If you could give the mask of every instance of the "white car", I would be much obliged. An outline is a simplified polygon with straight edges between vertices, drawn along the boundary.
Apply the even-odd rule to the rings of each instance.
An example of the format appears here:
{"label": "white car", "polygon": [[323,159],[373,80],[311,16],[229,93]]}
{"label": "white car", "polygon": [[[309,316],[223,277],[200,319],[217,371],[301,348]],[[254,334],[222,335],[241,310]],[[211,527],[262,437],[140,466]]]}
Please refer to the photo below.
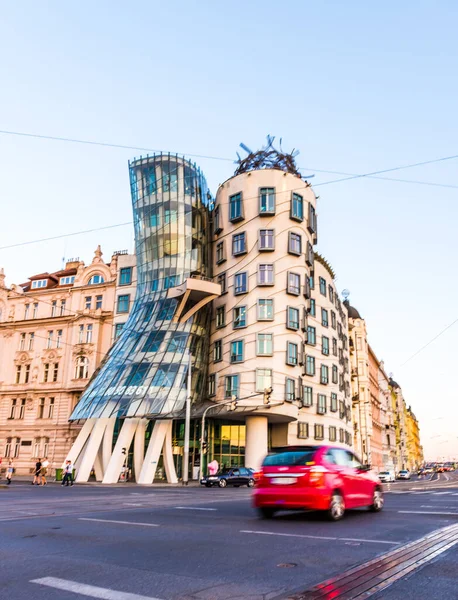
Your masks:
{"label": "white car", "polygon": [[395,478],[394,473],[387,471],[383,471],[378,474],[378,476],[381,482],[385,483],[394,482]]}
{"label": "white car", "polygon": [[400,470],[397,477],[400,480],[410,480],[411,476],[411,475],[410,471],[406,470]]}

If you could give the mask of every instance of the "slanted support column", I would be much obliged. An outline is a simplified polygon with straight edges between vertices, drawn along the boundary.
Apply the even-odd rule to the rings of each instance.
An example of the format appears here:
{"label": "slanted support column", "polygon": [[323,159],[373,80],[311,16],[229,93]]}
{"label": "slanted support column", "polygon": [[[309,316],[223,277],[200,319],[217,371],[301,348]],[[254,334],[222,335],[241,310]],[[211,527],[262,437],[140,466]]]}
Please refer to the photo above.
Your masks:
{"label": "slanted support column", "polygon": [[[140,474],[137,480],[138,484],[150,484],[153,482],[157,467],[158,461],[169,429],[171,436],[172,420],[158,420],[155,424],[152,433]],[[171,437],[170,439],[170,450],[171,448]],[[164,457],[164,462],[166,462],[165,455]],[[172,465],[173,463],[173,456],[172,458]]]}
{"label": "slanted support column", "polygon": [[66,457],[62,466],[64,468],[66,460],[71,460],[74,464],[77,461],[95,424],[98,419],[92,418],[86,420],[75,441],[69,452]]}
{"label": "slanted support column", "polygon": [[165,437],[163,448],[163,458],[166,475],[168,483],[178,483],[178,480],[176,472],[175,465],[173,460],[172,437],[172,433],[173,421],[170,419],[168,428]]}
{"label": "slanted support column", "polygon": [[107,484],[118,482],[121,470],[126,456],[122,453],[122,449],[126,448],[127,453],[129,449],[140,419],[136,418],[125,419],[121,429],[114,449],[103,479],[102,483]]}
{"label": "slanted support column", "polygon": [[109,462],[113,451],[113,439],[114,429],[116,421],[116,417],[112,417],[108,419],[108,423],[105,432],[102,445],[102,457],[103,473],[105,473],[108,467]]}
{"label": "slanted support column", "polygon": [[245,461],[245,466],[251,468],[258,469],[261,465],[263,459],[268,451],[268,418],[263,416],[250,416],[246,418],[246,438]]}
{"label": "slanted support column", "polygon": [[106,418],[98,418],[92,430],[79,467],[76,477],[76,482],[84,482],[88,481],[92,469],[96,462],[98,453],[100,448],[103,436],[107,425],[108,419]]}
{"label": "slanted support column", "polygon": [[148,419],[141,419],[138,424],[135,434],[134,443],[134,473],[136,482],[138,482],[144,459],[145,455],[145,435],[148,424]]}

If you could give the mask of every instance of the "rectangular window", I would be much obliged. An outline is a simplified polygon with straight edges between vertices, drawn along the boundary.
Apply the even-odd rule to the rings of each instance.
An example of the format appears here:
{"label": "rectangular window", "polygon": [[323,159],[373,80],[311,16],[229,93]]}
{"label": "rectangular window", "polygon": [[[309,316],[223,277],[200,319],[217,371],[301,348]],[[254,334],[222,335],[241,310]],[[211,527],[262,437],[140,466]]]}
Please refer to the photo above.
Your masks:
{"label": "rectangular window", "polygon": [[20,338],[19,350],[24,350],[25,348],[26,335],[25,333],[21,333]]}
{"label": "rectangular window", "polygon": [[339,431],[339,441],[342,443],[346,442],[345,441],[345,434],[344,429],[340,428]]}
{"label": "rectangular window", "polygon": [[[309,267],[312,267],[314,263],[314,254],[313,247],[311,243],[307,241],[307,246],[305,259],[306,263]],[[311,286],[311,289],[313,289],[312,285],[313,283],[313,277],[309,277],[310,282]]]}
{"label": "rectangular window", "polygon": [[233,327],[234,329],[243,328],[247,326],[246,311],[246,306],[239,306],[233,309]]}
{"label": "rectangular window", "polygon": [[[167,352],[174,352],[183,353],[185,350],[189,335],[185,332],[176,332],[173,336],[169,341],[167,348]],[[158,340],[160,345],[160,335],[159,338],[156,335],[156,343]],[[163,332],[156,332],[157,334],[161,333],[165,334],[164,330]]]}
{"label": "rectangular window", "polygon": [[303,197],[296,193],[292,193],[290,217],[295,220],[299,221],[303,221],[304,212],[303,211]]}
{"label": "rectangular window", "polygon": [[334,291],[331,285],[329,285],[328,288],[329,299],[331,303],[334,303]]}
{"label": "rectangular window", "polygon": [[11,403],[10,414],[9,419],[15,419],[16,414],[17,400],[15,399],[13,399]]}
{"label": "rectangular window", "polygon": [[333,412],[337,412],[338,408],[338,404],[337,395],[336,393],[331,393],[331,397],[330,410]]}
{"label": "rectangular window", "polygon": [[45,398],[40,398],[39,401],[38,405],[38,409],[37,418],[39,419],[43,419],[44,417],[45,402]]}
{"label": "rectangular window", "polygon": [[218,242],[216,246],[216,264],[220,264],[226,260],[225,249],[225,242],[223,239],[222,241]]}
{"label": "rectangular window", "polygon": [[59,363],[54,363],[53,370],[53,377],[52,381],[55,382],[57,382],[58,379]]}
{"label": "rectangular window", "polygon": [[313,391],[312,387],[303,385],[302,388],[302,405],[305,407],[309,407],[313,405]]}
{"label": "rectangular window", "polygon": [[263,392],[267,389],[272,388],[272,369],[256,369],[256,392]]}
{"label": "rectangular window", "polygon": [[29,337],[28,348],[29,351],[32,351],[34,346],[34,339],[35,335],[32,331],[32,333],[29,333]]}
{"label": "rectangular window", "polygon": [[85,299],[85,309],[86,309],[90,310],[92,307],[92,297],[90,296],[86,296]]}
{"label": "rectangular window", "polygon": [[257,318],[259,321],[268,320],[273,320],[274,316],[274,308],[273,299],[259,299],[257,309]]}
{"label": "rectangular window", "polygon": [[300,439],[308,439],[309,435],[309,425],[308,423],[298,422],[298,428],[297,437]]}
{"label": "rectangular window", "polygon": [[338,369],[337,365],[332,365],[332,383],[337,384],[338,384]]}
{"label": "rectangular window", "polygon": [[114,337],[115,341],[120,335],[122,331],[125,324],[126,323],[116,323],[115,326]]}
{"label": "rectangular window", "polygon": [[164,279],[164,289],[169,289],[178,286],[180,283],[180,275],[173,275],[165,276]]}
{"label": "rectangular window", "polygon": [[317,413],[320,414],[324,414],[327,412],[327,408],[326,395],[322,394],[318,394],[317,397]]}
{"label": "rectangular window", "polygon": [[32,318],[35,319],[37,318],[38,312],[38,303],[34,303],[33,306],[33,314]]}
{"label": "rectangular window", "polygon": [[323,277],[319,277],[319,285],[320,293],[324,296],[328,295],[327,294],[326,281]]}
{"label": "rectangular window", "polygon": [[323,440],[324,438],[324,426],[320,424],[315,424],[314,427],[314,438],[317,440]]}
{"label": "rectangular window", "polygon": [[316,303],[315,299],[310,299],[310,306],[309,313],[311,316],[316,317]]}
{"label": "rectangular window", "polygon": [[306,300],[309,300],[311,297],[311,291],[310,286],[309,279],[306,274],[305,279],[304,287],[303,291],[303,295]]}
{"label": "rectangular window", "polygon": [[312,345],[316,345],[316,328],[312,326],[308,326],[307,329],[307,344]]}
{"label": "rectangular window", "polygon": [[244,358],[244,347],[243,340],[238,340],[236,341],[232,341],[230,347],[230,363],[236,363],[243,362]]}
{"label": "rectangular window", "polygon": [[30,364],[28,364],[26,365],[25,366],[24,383],[28,383],[29,382],[30,374]]}
{"label": "rectangular window", "polygon": [[16,381],[15,379],[16,384],[18,384],[20,383],[21,375],[21,369],[22,369],[21,365],[17,365],[16,368]]}
{"label": "rectangular window", "polygon": [[247,253],[246,232],[241,232],[243,233],[236,234],[232,236],[232,254],[235,256]]}
{"label": "rectangular window", "polygon": [[317,233],[317,220],[316,213],[315,209],[311,203],[309,203],[308,210],[308,222],[307,226],[310,233]]}
{"label": "rectangular window", "polygon": [[243,294],[248,292],[248,275],[246,271],[244,272],[240,272],[234,275],[234,294],[237,295]]}
{"label": "rectangular window", "polygon": [[226,325],[225,316],[225,306],[221,306],[216,308],[215,315],[215,324],[216,328],[220,328],[225,326]]}
{"label": "rectangular window", "polygon": [[62,345],[63,330],[57,330],[56,343],[56,348],[60,348]]}
{"label": "rectangular window", "polygon": [[46,344],[47,349],[50,349],[52,347],[53,337],[54,332],[51,329],[49,332],[48,330],[47,341],[47,346]]}
{"label": "rectangular window", "polygon": [[227,282],[226,273],[224,272],[225,273],[220,273],[217,277],[217,283],[220,284],[221,288],[221,294],[223,294],[227,292]]}
{"label": "rectangular window", "polygon": [[36,289],[45,288],[47,284],[47,279],[41,279],[43,280],[38,280],[32,281],[32,289]]}
{"label": "rectangular window", "polygon": [[61,300],[60,307],[60,316],[64,316],[65,312],[66,302],[66,300]]}
{"label": "rectangular window", "polygon": [[[159,351],[161,345],[165,337],[165,330],[153,330],[148,336],[142,348],[142,352],[149,353],[155,352]],[[171,338],[170,342],[174,341],[179,334],[176,331],[173,338]],[[168,347],[167,351],[174,351],[169,348]]]}
{"label": "rectangular window", "polygon": [[49,363],[45,363],[44,366],[43,382],[48,382],[49,376],[49,367],[50,367]]}
{"label": "rectangular window", "polygon": [[275,214],[275,188],[260,188],[259,207],[259,213],[262,217],[262,215],[271,215]]}
{"label": "rectangular window", "polygon": [[295,379],[289,378],[287,377],[285,381],[285,400],[289,402],[293,402],[296,398],[295,393],[295,383],[296,385]]}
{"label": "rectangular window", "polygon": [[125,313],[129,312],[130,302],[130,295],[119,295],[117,299],[117,313]]}
{"label": "rectangular window", "polygon": [[331,311],[331,324],[332,328],[336,329],[336,313],[333,311]]}
{"label": "rectangular window", "polygon": [[92,341],[93,326],[92,324],[88,324],[86,328],[86,343],[91,343]]}
{"label": "rectangular window", "polygon": [[259,264],[258,267],[258,286],[267,286],[274,285],[274,264]]}
{"label": "rectangular window", "polygon": [[328,310],[323,308],[321,310],[322,320],[322,324],[324,327],[328,327],[329,324],[328,319]]}
{"label": "rectangular window", "polygon": [[335,426],[329,426],[329,439],[331,442],[335,442],[337,438],[337,430]]}
{"label": "rectangular window", "polygon": [[299,321],[300,317],[299,309],[297,308],[288,306],[287,309],[287,321],[286,325],[288,329],[294,330],[298,330],[300,325]]}
{"label": "rectangular window", "polygon": [[230,398],[233,396],[239,396],[239,375],[230,375],[225,377],[225,398]]}
{"label": "rectangular window", "polygon": [[337,356],[337,340],[336,338],[332,338],[332,352],[334,356]]}
{"label": "rectangular window", "polygon": [[256,345],[257,343],[256,354],[259,356],[273,356],[273,334],[269,333],[257,333]]}
{"label": "rectangular window", "polygon": [[309,277],[309,281],[311,290],[314,290],[315,288],[314,282],[315,280],[313,276],[314,275],[310,275]]}
{"label": "rectangular window", "polygon": [[222,340],[217,340],[214,342],[213,357],[214,362],[218,362],[222,360]]}
{"label": "rectangular window", "polygon": [[220,210],[220,206],[216,207],[213,214],[214,216],[214,221],[213,219],[214,225],[214,233],[217,234],[221,232],[223,228],[222,225],[221,215]]}
{"label": "rectangular window", "polygon": [[329,338],[325,336],[322,336],[322,354],[325,355],[329,355]]}
{"label": "rectangular window", "polygon": [[327,365],[322,364],[321,366],[320,375],[320,383],[323,384],[328,384],[329,382],[329,369]]}
{"label": "rectangular window", "polygon": [[66,285],[73,284],[75,279],[75,276],[66,276],[60,278],[60,285]]}
{"label": "rectangular window", "polygon": [[79,327],[78,338],[78,343],[84,343],[84,325],[80,325]]}
{"label": "rectangular window", "polygon": [[102,295],[98,295],[94,298],[96,299],[96,303],[95,306],[96,310],[101,310],[102,308],[103,301],[103,297]]}
{"label": "rectangular window", "polygon": [[216,374],[210,374],[208,380],[208,396],[215,396],[216,394]]}
{"label": "rectangular window", "polygon": [[300,295],[300,275],[295,273],[289,272],[288,271],[287,278],[287,293],[298,296]]}
{"label": "rectangular window", "polygon": [[298,345],[294,343],[290,342],[287,342],[287,349],[286,364],[293,366],[296,366],[298,363]]}
{"label": "rectangular window", "polygon": [[242,193],[238,193],[229,197],[229,220],[232,222],[236,222],[244,219],[244,215],[243,214]]}
{"label": "rectangular window", "polygon": [[314,376],[315,374],[315,357],[308,355],[306,357],[306,365],[305,374],[310,376]]}
{"label": "rectangular window", "polygon": [[120,269],[119,280],[119,284],[120,286],[125,285],[130,285],[132,282],[132,267],[124,267]]}
{"label": "rectangular window", "polygon": [[301,235],[293,232],[289,232],[288,237],[288,253],[300,256],[302,252],[302,239]]}
{"label": "rectangular window", "polygon": [[24,419],[25,413],[26,399],[21,399],[19,409],[19,419]]}
{"label": "rectangular window", "polygon": [[162,162],[162,186],[163,192],[177,192],[178,186],[178,176],[176,163],[172,162]]}
{"label": "rectangular window", "polygon": [[258,246],[258,251],[273,251],[275,248],[275,244],[274,229],[262,229],[259,231]]}
{"label": "rectangular window", "polygon": [[55,401],[54,397],[53,397],[49,398],[48,414],[48,418],[51,419],[52,419],[54,415],[54,411]]}

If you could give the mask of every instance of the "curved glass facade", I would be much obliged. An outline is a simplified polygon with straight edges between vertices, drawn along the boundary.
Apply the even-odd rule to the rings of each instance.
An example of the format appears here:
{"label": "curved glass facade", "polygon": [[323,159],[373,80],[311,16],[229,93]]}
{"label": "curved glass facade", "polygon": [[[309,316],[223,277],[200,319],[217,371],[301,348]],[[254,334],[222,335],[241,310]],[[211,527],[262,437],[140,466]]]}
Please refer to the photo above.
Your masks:
{"label": "curved glass facade", "polygon": [[205,178],[197,166],[177,156],[161,154],[135,160],[129,164],[134,221],[138,278],[136,296],[132,310],[119,338],[109,352],[81,398],[72,415],[71,420],[99,417],[113,417],[178,416],[183,409],[186,397],[186,379],[190,353],[192,357],[192,402],[199,401],[205,388],[210,320],[210,311],[207,306],[198,311],[184,323],[172,322],[181,297],[171,297],[170,290],[184,284],[188,278],[205,278],[211,276],[208,215],[209,195]]}

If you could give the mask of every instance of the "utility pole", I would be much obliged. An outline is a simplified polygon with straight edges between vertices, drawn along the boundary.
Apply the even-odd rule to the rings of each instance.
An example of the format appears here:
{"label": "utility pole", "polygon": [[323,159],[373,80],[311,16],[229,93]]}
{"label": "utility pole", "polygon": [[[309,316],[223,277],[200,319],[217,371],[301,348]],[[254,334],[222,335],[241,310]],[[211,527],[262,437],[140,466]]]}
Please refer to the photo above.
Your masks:
{"label": "utility pole", "polygon": [[189,456],[190,434],[190,425],[191,403],[192,391],[191,387],[192,383],[192,365],[191,358],[192,360],[191,352],[189,352],[189,359],[187,379],[186,413],[185,414],[185,430],[184,445],[183,464],[182,485],[188,485],[189,475]]}

